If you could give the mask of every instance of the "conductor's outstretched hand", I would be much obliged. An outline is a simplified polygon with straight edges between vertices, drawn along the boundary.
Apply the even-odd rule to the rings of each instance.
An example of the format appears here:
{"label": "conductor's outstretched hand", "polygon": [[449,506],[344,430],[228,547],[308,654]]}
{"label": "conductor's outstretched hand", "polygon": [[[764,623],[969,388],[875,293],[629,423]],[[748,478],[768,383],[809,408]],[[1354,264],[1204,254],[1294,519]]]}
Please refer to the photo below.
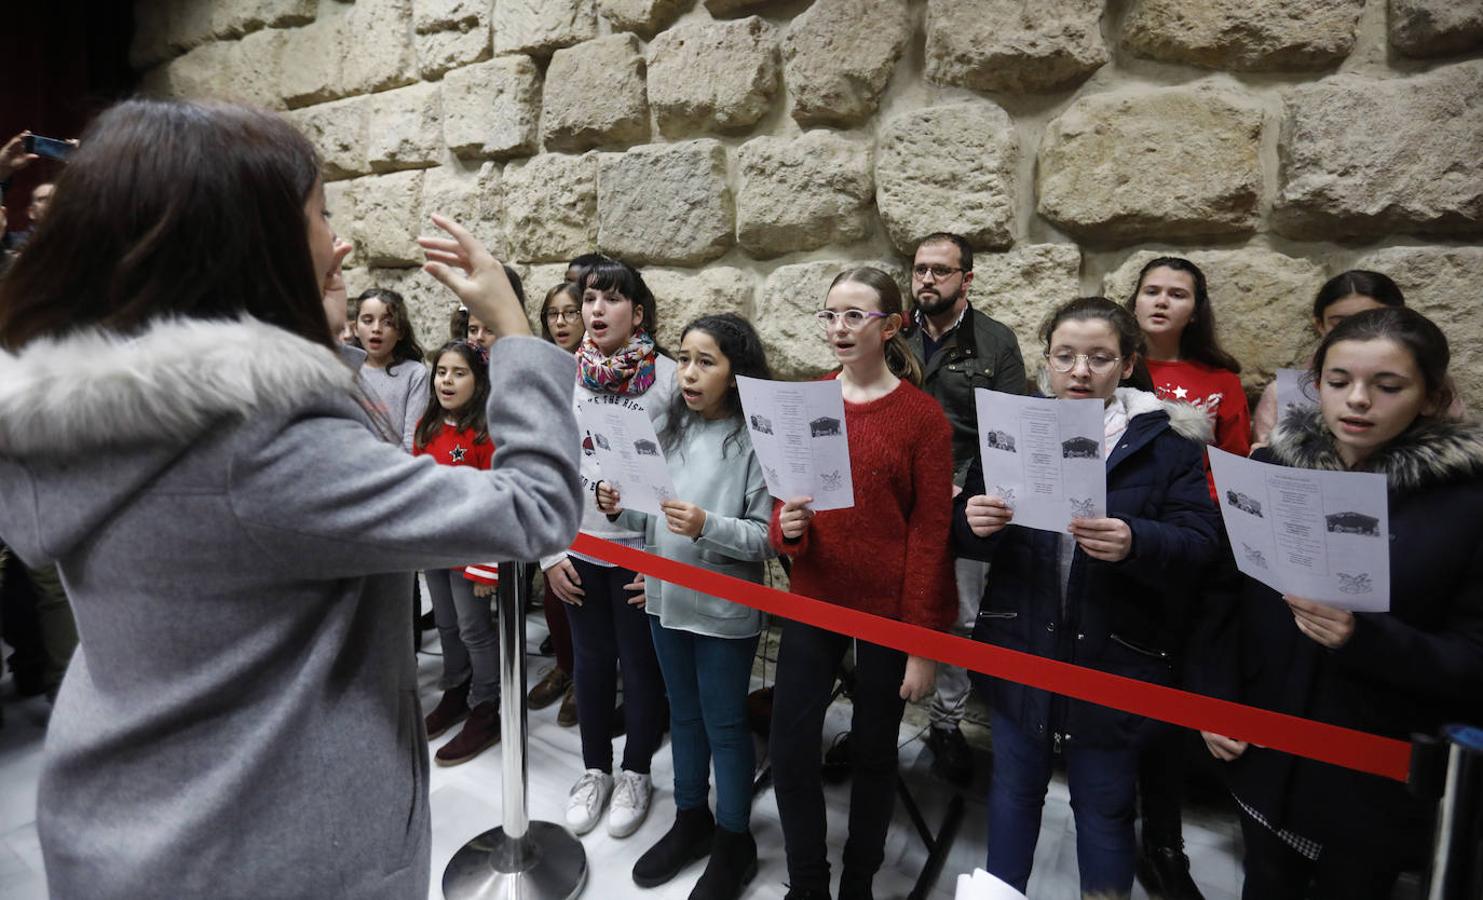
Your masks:
{"label": "conductor's outstretched hand", "polygon": [[502,264],[465,229],[450,219],[434,213],[431,220],[450,237],[422,236],[417,239],[428,259],[423,269],[448,287],[468,308],[473,315],[493,331],[497,337],[532,334],[528,320],[515,294]]}

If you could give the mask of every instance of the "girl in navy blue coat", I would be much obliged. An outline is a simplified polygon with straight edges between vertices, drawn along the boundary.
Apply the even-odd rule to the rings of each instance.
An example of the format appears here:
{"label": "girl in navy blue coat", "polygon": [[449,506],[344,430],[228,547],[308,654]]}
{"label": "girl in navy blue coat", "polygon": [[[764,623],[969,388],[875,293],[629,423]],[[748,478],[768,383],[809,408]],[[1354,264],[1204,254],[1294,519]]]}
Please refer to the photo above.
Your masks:
{"label": "girl in navy blue coat", "polygon": [[[1390,612],[1354,614],[1304,597],[1285,596],[1243,575],[1229,617],[1196,671],[1211,679],[1201,689],[1263,708],[1402,739],[1452,723],[1483,724],[1483,427],[1449,422],[1448,342],[1436,325],[1412,309],[1386,307],[1352,315],[1333,329],[1320,344],[1311,367],[1317,379],[1320,410],[1294,410],[1280,420],[1258,460],[1300,468],[1376,472],[1386,476],[1389,489]],[[1434,807],[1410,795],[1405,785],[1205,732],[1211,754],[1228,763],[1231,787],[1241,809],[1246,848],[1244,897],[1277,900],[1304,898],[1389,898],[1400,871],[1424,865],[1434,828]]]}
{"label": "girl in navy blue coat", "polygon": [[[1082,298],[1057,309],[1042,332],[1047,363],[1042,385],[1057,399],[1103,399],[1108,513],[1104,518],[1075,518],[1066,535],[1015,526],[1011,507],[998,497],[986,496],[981,463],[975,459],[954,509],[954,552],[993,564],[973,639],[1167,686],[1172,682],[1192,592],[1185,590],[1220,555],[1219,518],[1206,486],[1202,451],[1211,427],[1203,414],[1189,405],[1164,402],[1130,384],[1139,370],[1142,335],[1132,315],[1104,298]],[[1134,821],[1138,749],[1155,725],[1145,718],[976,674],[975,684],[990,703],[995,762],[989,797],[988,871],[1024,892],[1029,879],[1044,797],[1056,753],[1065,757],[1075,822],[1082,894],[1125,897],[1132,891],[1135,854]]]}

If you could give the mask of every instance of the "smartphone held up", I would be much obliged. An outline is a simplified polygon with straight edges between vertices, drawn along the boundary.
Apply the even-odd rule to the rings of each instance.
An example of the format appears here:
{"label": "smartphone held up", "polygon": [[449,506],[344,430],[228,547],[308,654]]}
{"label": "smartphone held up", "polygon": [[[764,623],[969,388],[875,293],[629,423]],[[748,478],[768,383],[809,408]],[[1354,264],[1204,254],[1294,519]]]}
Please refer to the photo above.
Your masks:
{"label": "smartphone held up", "polygon": [[25,152],[34,154],[41,157],[53,159],[65,162],[77,148],[77,142],[46,137],[33,134],[26,134],[23,139],[23,148]]}

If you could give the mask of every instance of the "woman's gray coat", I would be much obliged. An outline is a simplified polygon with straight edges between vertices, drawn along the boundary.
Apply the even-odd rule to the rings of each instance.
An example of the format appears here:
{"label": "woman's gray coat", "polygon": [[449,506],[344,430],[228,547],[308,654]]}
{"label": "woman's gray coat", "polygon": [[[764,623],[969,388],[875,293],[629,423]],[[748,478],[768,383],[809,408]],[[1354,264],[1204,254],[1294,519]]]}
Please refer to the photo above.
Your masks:
{"label": "woman's gray coat", "polygon": [[0,535],[29,565],[58,562],[82,638],[50,720],[38,804],[38,825],[52,898],[225,897],[407,898],[428,896],[430,841],[426,749],[411,649],[410,571],[499,558],[533,559],[568,546],[579,520],[578,437],[570,404],[573,358],[534,338],[500,339],[491,352],[490,434],[498,448],[493,471],[440,466],[379,440],[355,391],[353,374],[333,351],[252,319],[160,322],[132,340],[90,332],[29,344],[18,356],[0,352]]}

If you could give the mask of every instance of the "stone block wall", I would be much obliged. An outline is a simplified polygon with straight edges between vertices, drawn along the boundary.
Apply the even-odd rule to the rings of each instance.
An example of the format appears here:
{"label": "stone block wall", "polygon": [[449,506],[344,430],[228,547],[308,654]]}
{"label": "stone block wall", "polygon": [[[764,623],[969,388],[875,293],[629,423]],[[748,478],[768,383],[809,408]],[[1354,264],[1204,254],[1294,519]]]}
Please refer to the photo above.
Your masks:
{"label": "stone block wall", "polygon": [[452,211],[525,275],[533,306],[574,255],[598,248],[641,265],[660,300],[661,337],[673,343],[683,322],[703,311],[735,309],[757,322],[781,375],[811,375],[831,362],[811,317],[832,274],[849,263],[878,263],[902,278],[915,240],[936,229],[961,231],[977,246],[974,304],[1015,328],[1028,360],[1039,363],[1036,330],[1048,308],[1082,293],[1126,297],[1139,264],[1159,252],[1186,254],[1207,270],[1223,340],[1243,363],[1251,390],[1312,350],[1307,308],[1324,278],[1355,265],[1386,271],[1453,339],[1457,382],[1474,411],[1483,401],[1483,0],[898,0],[138,0],[134,57],[148,91],[177,97],[235,99],[285,111],[321,149],[336,226],[357,242],[348,279],[353,289],[380,283],[407,293],[425,345],[443,340],[452,301],[418,268],[414,238],[432,210]]}

